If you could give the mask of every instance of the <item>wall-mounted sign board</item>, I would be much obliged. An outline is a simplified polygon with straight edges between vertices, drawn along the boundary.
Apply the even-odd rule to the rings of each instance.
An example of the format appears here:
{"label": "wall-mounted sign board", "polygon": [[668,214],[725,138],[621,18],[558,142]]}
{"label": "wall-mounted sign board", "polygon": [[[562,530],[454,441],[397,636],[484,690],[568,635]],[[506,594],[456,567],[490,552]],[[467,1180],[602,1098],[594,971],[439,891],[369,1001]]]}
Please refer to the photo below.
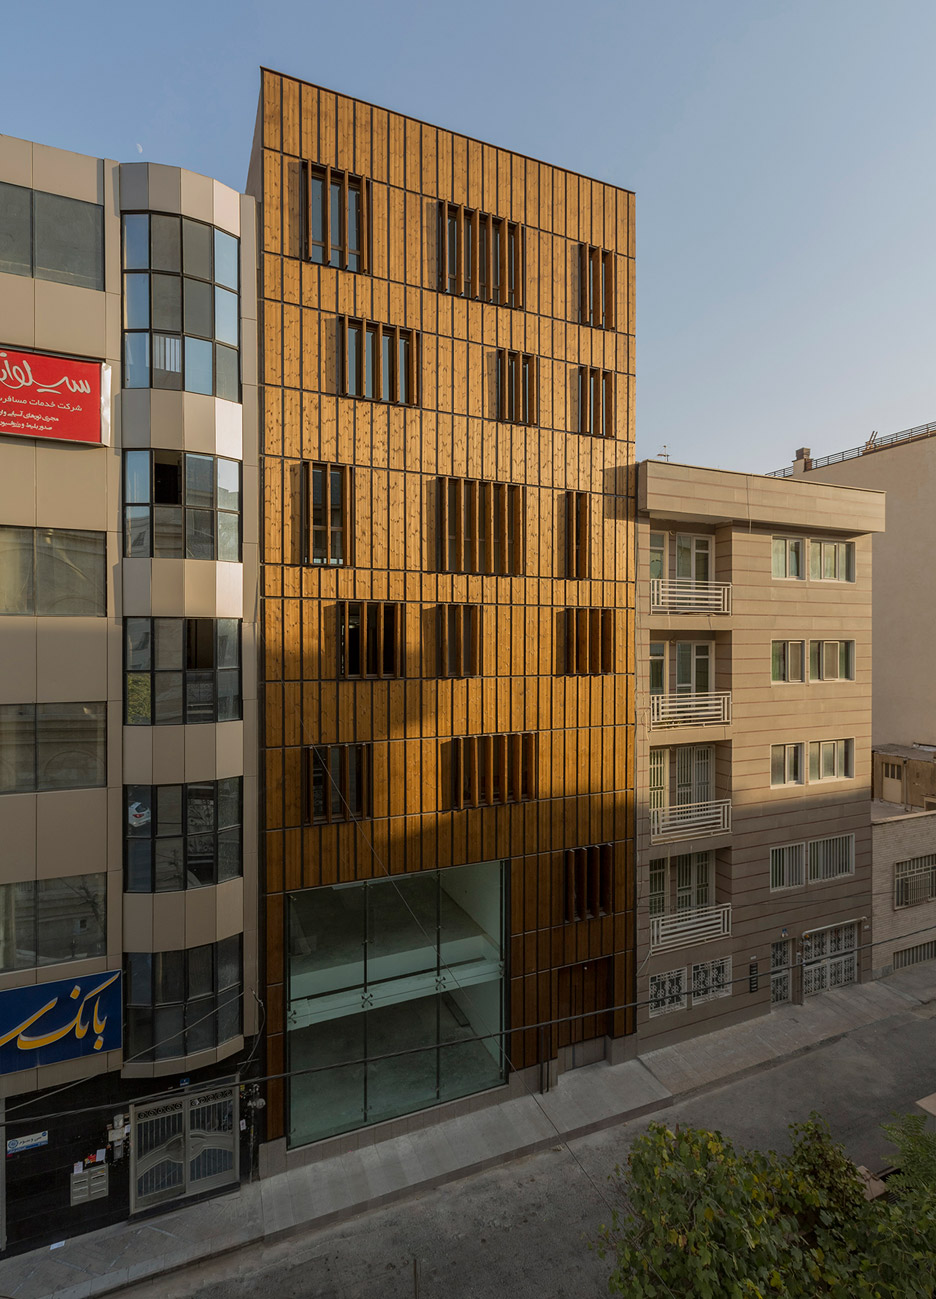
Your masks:
{"label": "wall-mounted sign board", "polygon": [[0,435],[47,439],[100,445],[110,443],[110,365],[0,347]]}

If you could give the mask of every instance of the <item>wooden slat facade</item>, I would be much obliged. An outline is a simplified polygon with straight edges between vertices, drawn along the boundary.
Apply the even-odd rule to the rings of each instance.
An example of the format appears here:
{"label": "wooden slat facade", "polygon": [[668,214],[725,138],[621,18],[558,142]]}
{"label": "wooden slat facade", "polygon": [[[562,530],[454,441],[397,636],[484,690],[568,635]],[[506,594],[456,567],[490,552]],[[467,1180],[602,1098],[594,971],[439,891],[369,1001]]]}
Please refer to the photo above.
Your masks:
{"label": "wooden slat facade", "polygon": [[[631,1013],[599,1013],[632,1000],[634,985],[634,728],[635,486],[633,444],[633,194],[265,70],[260,115],[262,231],[261,277],[262,621],[264,651],[261,666],[268,1072],[285,1070],[285,894],[294,890],[501,858],[509,861],[508,1052],[512,1069],[530,1067],[568,1043],[634,1031]],[[438,571],[439,478],[520,485],[523,489],[522,575]],[[523,226],[522,309],[440,292],[439,212],[442,201]],[[534,800],[450,811],[441,754],[453,736],[537,732]],[[406,406],[339,395],[342,316],[419,332],[419,406]],[[360,178],[369,225],[365,274],[305,261],[300,221],[308,163]],[[302,825],[302,745],[372,744],[370,816],[362,823]],[[339,680],[336,604],[369,600],[399,603],[405,676],[388,680]],[[353,565],[304,565],[303,462],[350,467]],[[557,611],[578,607],[613,609],[613,673],[557,676]],[[614,879],[612,914],[565,924],[565,849],[612,844]],[[483,607],[479,675],[439,677],[439,607],[453,602]],[[536,357],[536,426],[497,421],[498,349]],[[614,330],[578,323],[582,244],[611,252]],[[596,438],[578,433],[579,366],[614,375],[614,435]],[[588,578],[567,577],[566,493],[589,495]],[[268,1136],[284,1132],[283,1089],[271,1088]]]}

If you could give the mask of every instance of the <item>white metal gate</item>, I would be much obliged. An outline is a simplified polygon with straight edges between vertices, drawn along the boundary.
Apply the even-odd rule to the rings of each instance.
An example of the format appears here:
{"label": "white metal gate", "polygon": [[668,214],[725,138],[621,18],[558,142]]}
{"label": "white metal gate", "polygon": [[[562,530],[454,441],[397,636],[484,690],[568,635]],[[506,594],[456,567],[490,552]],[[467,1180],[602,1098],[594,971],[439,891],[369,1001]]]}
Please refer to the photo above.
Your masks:
{"label": "white metal gate", "polygon": [[857,955],[858,926],[855,922],[814,931],[803,937],[803,996],[810,996],[829,989],[856,982],[858,974]]}
{"label": "white metal gate", "polygon": [[198,1194],[235,1183],[239,1180],[238,1087],[226,1087],[168,1101],[131,1106],[132,1137],[131,1160],[131,1213],[168,1200]]}

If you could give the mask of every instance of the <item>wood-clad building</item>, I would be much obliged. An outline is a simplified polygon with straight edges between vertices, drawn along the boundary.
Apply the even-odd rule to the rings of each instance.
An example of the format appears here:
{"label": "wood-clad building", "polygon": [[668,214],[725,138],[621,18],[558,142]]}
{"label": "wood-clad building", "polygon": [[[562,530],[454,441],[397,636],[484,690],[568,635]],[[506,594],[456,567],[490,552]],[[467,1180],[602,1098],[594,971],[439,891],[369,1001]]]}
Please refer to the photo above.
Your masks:
{"label": "wood-clad building", "polygon": [[634,346],[634,201],[632,193],[265,70],[249,188],[262,203],[260,268],[262,532],[262,856],[265,866],[267,1072],[290,1077],[270,1090],[268,1136],[284,1150],[471,1095],[488,1100],[521,1071],[599,1059],[632,1030],[634,988],[635,904],[633,871],[635,503],[633,456]]}

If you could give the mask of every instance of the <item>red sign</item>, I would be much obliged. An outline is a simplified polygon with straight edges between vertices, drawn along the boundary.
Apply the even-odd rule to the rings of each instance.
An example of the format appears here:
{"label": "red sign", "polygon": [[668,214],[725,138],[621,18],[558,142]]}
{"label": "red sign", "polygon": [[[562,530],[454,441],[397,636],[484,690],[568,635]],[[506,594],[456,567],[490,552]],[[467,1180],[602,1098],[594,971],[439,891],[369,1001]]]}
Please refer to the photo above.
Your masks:
{"label": "red sign", "polygon": [[102,369],[105,388],[109,386],[109,368],[97,363],[72,360],[60,357],[0,349],[0,434],[25,437],[58,439],[99,444],[108,441],[108,410],[102,407]]}

